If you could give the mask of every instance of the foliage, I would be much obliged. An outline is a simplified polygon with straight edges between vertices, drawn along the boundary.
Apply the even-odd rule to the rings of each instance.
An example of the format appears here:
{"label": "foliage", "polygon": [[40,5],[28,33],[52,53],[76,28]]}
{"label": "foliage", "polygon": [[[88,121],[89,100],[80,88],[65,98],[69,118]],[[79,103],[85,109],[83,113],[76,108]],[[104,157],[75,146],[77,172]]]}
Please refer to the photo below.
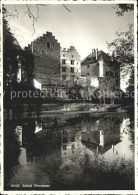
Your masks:
{"label": "foliage", "polygon": [[[57,174],[58,176],[56,181],[53,185],[54,189],[62,189],[69,190],[67,189],[78,190],[98,190],[127,190],[134,189],[134,162],[130,160],[126,160],[122,158],[123,159],[112,161],[114,162],[109,162],[105,161],[103,157],[102,157],[97,154],[94,155],[94,157],[90,157],[85,151],[84,159],[81,155],[81,150],[78,154],[80,158],[77,166],[73,168],[68,166],[64,167],[66,170],[62,170],[65,172],[69,171],[68,170],[69,169],[73,169],[74,170],[73,174],[71,171],[68,173],[72,173],[72,177],[70,178],[64,176],[64,180],[63,181],[62,174]],[[77,177],[76,176],[76,171],[78,172]],[[81,167],[81,171],[80,172],[79,166]],[[61,168],[60,173],[62,172]]]}
{"label": "foliage", "polygon": [[131,65],[131,68],[133,63],[134,65],[134,29],[132,23],[130,26],[129,24],[129,27],[128,31],[124,32],[116,32],[117,38],[113,41],[110,43],[108,43],[108,45],[109,49],[113,50],[115,55],[115,59],[119,62],[120,62],[122,66],[125,66],[127,64]]}
{"label": "foliage", "polygon": [[82,86],[76,83],[72,83],[72,85],[69,85],[67,89],[66,88],[66,92],[69,96],[69,99],[82,99],[81,92]]}
{"label": "foliage", "polygon": [[[4,7],[3,10],[3,58],[3,72],[4,88],[5,94],[4,98],[4,102],[6,102],[5,107],[5,108],[9,108],[11,103],[11,99],[10,94],[11,96],[11,91],[17,92],[18,91],[29,91],[30,88],[33,92],[35,90],[33,86],[33,78],[34,62],[34,58],[31,51],[29,50],[22,50],[18,42],[12,33],[9,27],[8,23],[6,19],[7,13],[7,11]],[[19,69],[20,67],[22,71],[21,80],[22,81],[18,81],[17,77]],[[20,100],[20,104],[23,100],[23,98],[16,98],[16,100],[19,100],[18,103]]]}
{"label": "foliage", "polygon": [[[113,51],[115,58],[121,65],[121,77],[123,78],[127,78],[125,77],[130,76],[128,83],[129,85],[127,90],[128,90],[130,94],[133,90],[134,92],[134,28],[133,24],[129,24],[128,26],[128,30],[125,32],[116,32],[117,38],[110,43],[106,43],[108,44],[108,48]],[[123,16],[125,12],[132,11],[134,10],[134,5],[132,4],[119,4],[114,8],[117,8],[117,10],[116,14],[119,16]]]}
{"label": "foliage", "polygon": [[89,183],[89,185],[92,185],[92,183],[94,188],[103,189],[126,189],[133,189],[134,187],[134,164],[132,161],[128,161],[124,159],[121,159],[121,162],[115,161],[113,163],[109,163],[107,162],[103,159],[101,159],[97,156],[94,161],[92,161],[90,160],[88,155],[86,155],[86,160],[84,164],[83,173],[85,175],[84,178],[84,185]]}
{"label": "foliage", "polygon": [[129,11],[133,11],[134,9],[134,5],[132,4],[119,4],[114,8],[117,8],[116,14],[119,16],[123,16],[124,14],[125,13]]}
{"label": "foliage", "polygon": [[10,31],[10,27],[9,29],[8,24],[4,17],[3,22],[3,55],[3,60],[4,66],[3,64],[4,81],[4,85],[7,86],[9,86],[10,82],[11,84],[16,82],[17,78],[18,67],[20,52],[21,54],[21,49],[17,41],[14,37],[12,33]]}
{"label": "foliage", "polygon": [[22,76],[23,82],[27,83],[28,86],[32,87],[33,85],[33,80],[34,64],[34,57],[31,51],[32,50],[26,49],[24,49],[22,57]]}
{"label": "foliage", "polygon": [[6,121],[4,124],[4,169],[7,174],[8,174],[11,168],[16,165],[20,152],[20,144],[18,140],[18,137],[15,130],[16,126],[10,121]]}

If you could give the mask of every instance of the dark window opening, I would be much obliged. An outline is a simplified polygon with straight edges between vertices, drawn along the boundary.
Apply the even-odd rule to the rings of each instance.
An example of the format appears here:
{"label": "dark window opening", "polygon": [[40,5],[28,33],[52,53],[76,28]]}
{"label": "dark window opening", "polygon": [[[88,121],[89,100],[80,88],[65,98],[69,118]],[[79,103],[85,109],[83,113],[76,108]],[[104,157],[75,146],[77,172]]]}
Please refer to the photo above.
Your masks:
{"label": "dark window opening", "polygon": [[75,141],[75,137],[72,137],[71,140],[71,142],[74,142]]}
{"label": "dark window opening", "polygon": [[71,73],[74,73],[74,67],[71,67]]}
{"label": "dark window opening", "polygon": [[63,150],[66,150],[66,145],[63,145]]}
{"label": "dark window opening", "polygon": [[66,75],[62,75],[62,80],[66,80]]}
{"label": "dark window opening", "polygon": [[74,65],[74,60],[71,60],[71,65]]}
{"label": "dark window opening", "polygon": [[106,76],[109,76],[109,72],[106,72]]}
{"label": "dark window opening", "polygon": [[67,134],[66,130],[63,130],[63,134],[67,135],[65,134]]}
{"label": "dark window opening", "polygon": [[89,73],[87,73],[87,76],[89,76]]}
{"label": "dark window opening", "polygon": [[66,64],[66,60],[64,59],[62,59],[62,64]]}
{"label": "dark window opening", "polygon": [[50,48],[51,48],[51,45],[48,41],[47,43],[47,47]]}
{"label": "dark window opening", "polygon": [[66,72],[66,67],[62,67],[62,72]]}
{"label": "dark window opening", "polygon": [[87,68],[89,68],[89,65],[87,65]]}
{"label": "dark window opening", "polygon": [[67,138],[65,136],[63,139],[63,143],[67,143]]}
{"label": "dark window opening", "polygon": [[74,75],[70,75],[70,80],[74,81]]}
{"label": "dark window opening", "polygon": [[75,149],[75,144],[73,144],[72,147],[72,149]]}

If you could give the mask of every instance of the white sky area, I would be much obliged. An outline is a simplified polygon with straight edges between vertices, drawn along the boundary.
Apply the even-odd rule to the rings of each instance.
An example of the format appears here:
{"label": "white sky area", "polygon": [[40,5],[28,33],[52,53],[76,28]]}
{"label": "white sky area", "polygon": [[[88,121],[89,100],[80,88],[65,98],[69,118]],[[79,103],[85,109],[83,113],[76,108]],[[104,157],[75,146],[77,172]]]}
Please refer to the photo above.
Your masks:
{"label": "white sky area", "polygon": [[[20,5],[5,5],[9,12],[16,14],[15,7],[18,11],[18,18],[16,17],[13,19],[9,19],[9,22],[11,29],[22,48],[28,45],[32,41],[38,37],[46,33],[46,31],[52,32],[52,33],[61,45],[62,48],[68,48],[73,44],[81,56],[81,60],[85,58],[89,54],[90,54],[92,49],[97,47],[98,49],[103,51],[108,52],[106,41],[109,42],[113,41],[116,37],[116,31],[120,31],[122,32],[128,30],[128,24],[134,23],[134,15],[133,11],[126,13],[121,17],[116,16],[116,9],[114,9],[115,5],[106,4],[102,5],[102,4],[98,5],[86,4],[81,5],[77,4],[69,4],[65,6],[72,11],[71,12],[67,11],[61,3],[61,5],[57,5],[39,6],[39,17],[37,22],[35,22],[35,32],[33,35],[32,18],[29,18],[26,12],[27,8],[25,4]],[[31,5],[30,9],[35,14],[33,15],[37,16],[37,9],[36,5]]]}

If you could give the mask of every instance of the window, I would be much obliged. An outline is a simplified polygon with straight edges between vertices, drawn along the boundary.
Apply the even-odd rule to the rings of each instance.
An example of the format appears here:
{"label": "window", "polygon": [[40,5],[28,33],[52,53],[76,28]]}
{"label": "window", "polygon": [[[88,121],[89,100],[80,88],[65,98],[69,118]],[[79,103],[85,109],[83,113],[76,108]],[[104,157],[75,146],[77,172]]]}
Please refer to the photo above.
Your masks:
{"label": "window", "polygon": [[48,41],[47,43],[47,47],[50,48],[51,48],[51,45]]}
{"label": "window", "polygon": [[65,134],[67,134],[66,130],[63,130],[63,134],[67,135]]}
{"label": "window", "polygon": [[71,142],[74,142],[75,141],[75,137],[71,137]]}
{"label": "window", "polygon": [[66,145],[63,145],[63,150],[66,150]]}
{"label": "window", "polygon": [[63,139],[63,143],[67,143],[67,138],[65,136]]}
{"label": "window", "polygon": [[89,68],[89,65],[87,65],[87,68]]}
{"label": "window", "polygon": [[62,72],[66,72],[66,67],[62,67]]}
{"label": "window", "polygon": [[74,81],[74,75],[70,75],[70,80]]}
{"label": "window", "polygon": [[62,80],[66,80],[66,75],[62,75]]}
{"label": "window", "polygon": [[72,144],[72,149],[75,149],[75,144]]}
{"label": "window", "polygon": [[66,60],[64,59],[62,59],[62,64],[66,64]]}
{"label": "window", "polygon": [[74,67],[71,67],[71,73],[74,73]]}
{"label": "window", "polygon": [[65,57],[65,54],[63,54],[63,57]]}
{"label": "window", "polygon": [[106,75],[107,76],[109,76],[109,72],[107,70]]}
{"label": "window", "polygon": [[87,73],[87,76],[89,76],[89,73]]}
{"label": "window", "polygon": [[72,54],[72,59],[74,57]]}
{"label": "window", "polygon": [[74,60],[71,60],[71,65],[74,65]]}

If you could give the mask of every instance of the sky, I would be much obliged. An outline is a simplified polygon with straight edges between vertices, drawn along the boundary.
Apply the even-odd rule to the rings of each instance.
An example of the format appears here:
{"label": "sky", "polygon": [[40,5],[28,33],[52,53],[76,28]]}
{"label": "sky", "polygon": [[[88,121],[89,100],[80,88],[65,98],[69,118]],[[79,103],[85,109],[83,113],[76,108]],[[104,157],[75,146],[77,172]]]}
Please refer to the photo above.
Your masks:
{"label": "sky", "polygon": [[[133,11],[127,13],[122,17],[118,17],[116,14],[116,10],[113,8],[115,5],[108,4],[104,5],[100,4],[100,5],[85,4],[81,5],[77,4],[70,4],[66,5],[71,12],[67,11],[63,5],[60,5],[56,5],[40,6],[39,13],[39,17],[35,25],[35,32],[33,35],[32,19],[28,17],[27,12],[26,14],[27,9],[26,5],[7,5],[5,6],[10,13],[17,13],[14,11],[15,7],[18,11],[18,17],[12,18],[9,19],[9,23],[13,33],[14,33],[16,38],[23,49],[27,45],[32,41],[38,37],[46,33],[46,31],[52,32],[52,33],[56,38],[60,44],[62,48],[68,48],[73,44],[81,56],[81,60],[91,53],[92,48],[97,48],[106,52],[108,52],[107,46],[106,42],[112,42],[116,37],[116,31],[126,31],[128,28],[128,24],[133,23],[134,19]],[[31,5],[30,9],[36,17],[37,14],[37,9],[36,5]]]}

